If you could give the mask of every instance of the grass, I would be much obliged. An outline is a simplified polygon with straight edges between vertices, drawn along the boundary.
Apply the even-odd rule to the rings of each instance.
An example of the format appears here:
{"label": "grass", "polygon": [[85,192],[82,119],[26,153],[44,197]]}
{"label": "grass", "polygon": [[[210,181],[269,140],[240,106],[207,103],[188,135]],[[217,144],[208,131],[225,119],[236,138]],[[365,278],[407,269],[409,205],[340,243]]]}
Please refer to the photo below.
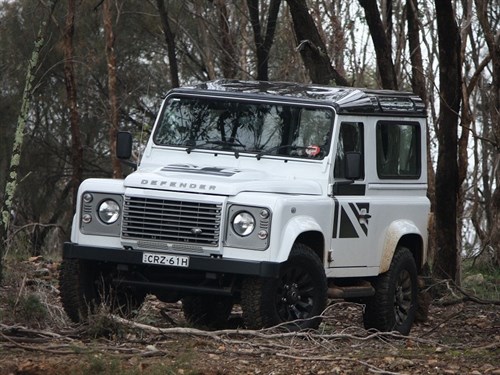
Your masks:
{"label": "grass", "polygon": [[6,324],[17,324],[33,328],[48,328],[65,326],[68,321],[61,307],[54,303],[57,299],[58,294],[57,290],[50,280],[41,279],[33,276],[33,266],[26,262],[9,259],[4,265],[4,280],[0,295],[0,313],[1,321]]}
{"label": "grass", "polygon": [[462,287],[468,292],[472,293],[475,297],[486,300],[500,300],[500,268],[494,266],[490,264],[475,264],[472,260],[468,259],[463,261],[462,266]]}

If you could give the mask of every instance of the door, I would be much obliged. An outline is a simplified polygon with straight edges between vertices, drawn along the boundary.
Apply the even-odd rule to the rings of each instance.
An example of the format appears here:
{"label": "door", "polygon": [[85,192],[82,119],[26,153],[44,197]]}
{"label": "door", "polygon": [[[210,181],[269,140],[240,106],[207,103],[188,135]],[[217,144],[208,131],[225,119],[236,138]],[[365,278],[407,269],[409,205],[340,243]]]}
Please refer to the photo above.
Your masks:
{"label": "door", "polygon": [[[344,122],[340,125],[336,159],[334,168],[333,211],[333,225],[329,276],[366,276],[377,275],[384,250],[384,246],[390,234],[387,229],[394,223],[413,228],[426,228],[428,204],[426,196],[426,177],[422,170],[425,161],[422,144],[425,140],[425,134],[421,129],[419,121],[366,119],[365,123]],[[356,181],[345,181],[345,154],[349,152],[359,152],[362,156],[362,176]],[[425,237],[426,233],[420,233]]]}
{"label": "door", "polygon": [[[330,267],[338,269],[357,267],[366,268],[370,263],[368,259],[372,238],[371,223],[372,219],[371,204],[370,200],[366,195],[365,170],[364,123],[358,122],[342,122],[340,126],[339,131],[334,169],[334,177],[335,181],[333,195],[333,224],[331,248]],[[346,154],[350,152],[356,152],[361,154],[361,174],[359,179],[354,182],[346,179]]]}

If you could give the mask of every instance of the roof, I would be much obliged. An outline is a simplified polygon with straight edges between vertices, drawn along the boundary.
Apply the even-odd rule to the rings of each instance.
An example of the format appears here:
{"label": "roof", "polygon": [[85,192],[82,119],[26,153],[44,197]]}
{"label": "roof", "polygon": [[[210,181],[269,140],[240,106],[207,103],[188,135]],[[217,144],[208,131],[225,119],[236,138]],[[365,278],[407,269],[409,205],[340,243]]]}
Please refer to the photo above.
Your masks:
{"label": "roof", "polygon": [[174,92],[181,92],[192,93],[196,91],[201,94],[220,95],[225,96],[230,93],[250,96],[256,99],[261,99],[265,96],[272,100],[286,100],[297,99],[320,104],[332,105],[339,114],[392,115],[426,117],[426,110],[423,101],[416,94],[390,90],[378,90],[362,88],[317,85],[286,82],[256,81],[248,81],[222,79],[204,82],[196,85],[172,90]]}

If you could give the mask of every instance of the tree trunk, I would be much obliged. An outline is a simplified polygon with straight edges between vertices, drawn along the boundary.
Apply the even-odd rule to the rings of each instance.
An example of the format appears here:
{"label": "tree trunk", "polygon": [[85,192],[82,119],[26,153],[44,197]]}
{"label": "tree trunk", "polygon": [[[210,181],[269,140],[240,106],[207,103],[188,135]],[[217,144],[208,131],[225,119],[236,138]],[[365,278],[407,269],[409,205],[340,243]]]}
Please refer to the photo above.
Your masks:
{"label": "tree trunk", "polygon": [[52,15],[57,0],[48,1],[48,7],[50,8],[49,15],[46,21],[41,22],[36,39],[30,60],[28,64],[26,79],[22,99],[21,109],[18,118],[8,176],[6,181],[4,202],[1,207],[0,214],[0,284],[3,280],[3,256],[5,253],[6,242],[9,230],[11,212],[13,208],[13,200],[16,192],[18,181],[18,174],[17,172],[21,157],[22,148],[24,137],[24,132],[29,114],[31,99],[33,92],[33,84],[40,57],[40,52],[45,42],[46,27]]}
{"label": "tree trunk", "polygon": [[265,36],[263,39],[262,34],[262,28],[260,23],[259,8],[259,0],[247,0],[247,5],[249,12],[251,25],[253,30],[256,49],[257,61],[257,80],[267,81],[269,79],[268,72],[268,66],[269,54],[274,38],[276,27],[276,22],[279,11],[281,0],[271,0]]}
{"label": "tree trunk", "polygon": [[123,178],[121,162],[116,156],[116,141],[117,133],[119,128],[118,117],[119,110],[118,106],[117,87],[116,58],[114,47],[115,37],[113,29],[111,5],[112,0],[104,0],[103,5],[103,19],[105,34],[105,51],[107,63],[108,77],[108,92],[110,107],[110,120],[109,139],[113,173],[113,178]]}
{"label": "tree trunk", "polygon": [[[341,9],[342,0],[337,0],[332,2],[332,12],[330,16],[330,22],[333,29],[332,37],[331,42],[333,46],[333,50],[338,51],[343,51],[346,47],[346,41],[345,32],[342,26],[342,22],[338,13]],[[346,75],[344,63],[344,53],[335,53],[333,57],[333,65],[339,73],[340,75],[345,77]]]}
{"label": "tree trunk", "polygon": [[180,86],[179,80],[179,76],[177,60],[176,56],[175,35],[172,31],[169,20],[167,11],[165,7],[164,0],[156,0],[157,6],[161,21],[162,28],[167,46],[168,57],[169,61],[169,66],[171,81],[171,86],[174,88]]}
{"label": "tree trunk", "polygon": [[[421,48],[419,23],[418,18],[418,4],[417,0],[407,0],[406,9],[408,28],[408,38],[410,53],[411,66],[412,70],[411,79],[412,88],[413,92],[420,96],[426,105],[428,105],[428,101]],[[431,205],[431,216],[435,211],[435,174],[431,156],[430,129],[427,128],[426,138],[427,140],[427,163],[428,195]],[[435,242],[435,238],[436,234],[434,225],[429,225],[428,254],[428,260],[430,265],[434,256]]]}
{"label": "tree trunk", "polygon": [[[489,1],[483,0],[475,0],[477,11],[477,16],[484,33],[484,37],[492,60],[493,69],[492,70],[492,88],[493,92],[492,99],[493,103],[490,118],[493,135],[496,145],[496,152],[493,158],[494,178],[496,185],[492,195],[491,214],[492,222],[489,243],[493,250],[493,259],[496,266],[500,266],[500,169],[500,37],[497,29],[497,36],[488,19],[488,14],[487,10]],[[492,1],[492,6],[495,6],[496,1]]]}
{"label": "tree trunk", "polygon": [[68,105],[70,113],[70,124],[72,140],[71,157],[73,168],[71,182],[71,189],[73,208],[76,207],[77,191],[82,179],[83,171],[83,149],[81,141],[79,122],[79,115],[77,105],[77,98],[76,85],[74,71],[74,52],[73,43],[74,27],[76,4],[75,0],[68,0],[68,9],[64,31],[63,38],[64,66],[64,75],[67,97]]}
{"label": "tree trunk", "polygon": [[393,23],[393,0],[382,0],[381,3],[382,15],[382,19],[384,27],[390,53],[389,56],[392,56],[392,46],[393,28],[394,30]]}
{"label": "tree trunk", "polygon": [[451,0],[435,0],[438,31],[440,90],[439,128],[437,133],[439,145],[436,175],[436,204],[435,223],[437,236],[436,241],[437,248],[434,260],[433,272],[435,277],[451,279],[458,283],[459,256],[457,245],[457,198],[459,190],[457,156],[458,158],[457,139],[457,133],[461,96],[460,34],[456,22]]}
{"label": "tree trunk", "polygon": [[365,17],[367,21],[374,46],[376,55],[377,65],[380,75],[382,86],[385,89],[390,89],[397,90],[398,87],[396,75],[391,53],[392,50],[383,25],[378,7],[377,2],[373,0],[359,0],[360,5],[364,8],[365,13]]}
{"label": "tree trunk", "polygon": [[237,61],[238,61],[236,51],[234,37],[231,33],[229,26],[229,16],[225,0],[213,0],[217,10],[219,26],[220,38],[223,48],[221,52],[221,63],[222,73],[224,78],[235,78],[238,70]]}
{"label": "tree trunk", "polygon": [[313,19],[308,10],[307,5],[305,0],[287,0],[292,18],[299,51],[306,67],[309,73],[310,78],[313,83],[324,84],[330,84],[333,80],[337,85],[348,86],[347,80],[339,74],[337,70],[332,67],[330,58],[327,53],[326,45],[320,36]]}

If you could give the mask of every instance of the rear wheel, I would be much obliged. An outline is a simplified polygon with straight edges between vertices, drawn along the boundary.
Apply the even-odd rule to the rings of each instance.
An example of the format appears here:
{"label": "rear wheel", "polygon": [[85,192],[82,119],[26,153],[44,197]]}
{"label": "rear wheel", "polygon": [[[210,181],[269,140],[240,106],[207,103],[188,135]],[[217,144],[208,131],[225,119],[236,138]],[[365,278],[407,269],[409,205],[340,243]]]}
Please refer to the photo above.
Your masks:
{"label": "rear wheel", "polygon": [[398,247],[393,257],[389,271],[379,276],[375,283],[376,294],[367,301],[363,317],[365,328],[374,328],[381,331],[397,331],[405,335],[409,334],[414,321],[417,308],[417,297],[418,293],[417,272],[415,261],[409,249],[402,247]]}
{"label": "rear wheel", "polygon": [[198,327],[217,329],[223,328],[227,325],[229,317],[231,313],[233,305],[233,301],[232,297],[203,295],[201,296],[187,296],[182,299],[182,307],[185,319],[191,325]]}
{"label": "rear wheel", "polygon": [[319,327],[321,320],[318,316],[322,313],[326,306],[327,296],[327,282],[323,266],[318,256],[308,247],[302,244],[295,244],[288,259],[281,268],[279,278],[275,279],[251,278],[244,280],[242,287],[241,304],[243,311],[243,317],[246,327],[255,329],[277,325],[281,323],[286,323],[287,328],[294,330]]}
{"label": "rear wheel", "polygon": [[86,320],[90,314],[95,313],[96,309],[103,303],[107,305],[113,313],[117,313],[122,316],[128,316],[140,307],[145,297],[144,293],[123,286],[115,282],[118,276],[115,272],[101,269],[96,263],[77,259],[64,259],[61,265],[59,280],[59,285],[61,300],[64,309],[71,320],[75,322],[81,322]]}

